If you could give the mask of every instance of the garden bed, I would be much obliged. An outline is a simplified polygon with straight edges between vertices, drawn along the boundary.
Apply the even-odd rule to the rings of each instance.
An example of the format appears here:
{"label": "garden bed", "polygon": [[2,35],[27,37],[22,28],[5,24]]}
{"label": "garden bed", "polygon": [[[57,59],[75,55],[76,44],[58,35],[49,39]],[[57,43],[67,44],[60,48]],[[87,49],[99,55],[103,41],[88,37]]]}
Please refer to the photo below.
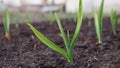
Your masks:
{"label": "garden bed", "polygon": [[[9,41],[4,38],[4,28],[2,24],[0,24],[0,68],[119,68],[120,66],[120,24],[117,25],[117,35],[115,36],[114,37],[112,33],[110,19],[106,17],[105,19],[104,17],[103,28],[103,43],[101,44],[97,44],[97,39],[94,26],[94,22],[92,18],[91,22],[92,22],[91,26],[88,26],[88,19],[83,19],[83,22],[81,31],[78,39],[76,45],[75,43],[74,56],[74,62],[73,64],[69,64],[65,58],[59,54],[47,47],[47,46],[37,39],[33,33],[26,24],[19,24],[19,28],[14,28],[16,27],[12,24],[10,27],[11,40],[9,40]],[[55,21],[53,24],[49,24],[48,22],[41,22],[39,23],[34,23],[33,26],[34,26],[42,33],[57,44],[62,48],[65,49],[64,43],[63,43],[58,26]],[[75,28],[76,24],[77,23],[72,20],[62,20],[62,24],[65,30],[65,31],[70,30],[70,34],[71,38],[72,38]]]}

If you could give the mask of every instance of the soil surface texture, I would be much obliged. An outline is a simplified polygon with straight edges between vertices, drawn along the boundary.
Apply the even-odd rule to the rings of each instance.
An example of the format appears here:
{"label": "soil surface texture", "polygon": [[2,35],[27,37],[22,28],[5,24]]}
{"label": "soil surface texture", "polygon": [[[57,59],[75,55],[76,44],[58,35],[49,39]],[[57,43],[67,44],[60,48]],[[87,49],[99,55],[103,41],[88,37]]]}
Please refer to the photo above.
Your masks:
{"label": "soil surface texture", "polygon": [[[72,64],[68,63],[66,59],[62,56],[49,48],[39,40],[37,38],[29,28],[26,24],[19,24],[19,26],[17,29],[14,24],[10,25],[10,28],[11,40],[6,40],[4,37],[4,28],[2,24],[0,24],[0,68],[120,68],[120,24],[117,25],[117,34],[115,37],[112,33],[110,20],[111,19],[106,17],[103,21],[103,36],[102,34],[103,43],[101,44],[97,44],[97,39],[95,31],[94,22],[93,18],[92,20],[91,18],[91,24],[92,25],[88,24],[88,19],[83,19],[83,22],[82,27],[80,32],[79,37],[75,45],[74,50],[74,63]],[[62,39],[60,35],[60,32],[58,26],[55,21],[53,24],[49,24],[49,22],[40,22],[38,23],[34,23],[33,26],[37,29],[61,48],[65,49],[65,46]],[[63,26],[66,32],[68,29],[70,32],[70,36],[72,39],[72,35],[73,36],[76,24],[76,22],[72,20],[61,20]]]}

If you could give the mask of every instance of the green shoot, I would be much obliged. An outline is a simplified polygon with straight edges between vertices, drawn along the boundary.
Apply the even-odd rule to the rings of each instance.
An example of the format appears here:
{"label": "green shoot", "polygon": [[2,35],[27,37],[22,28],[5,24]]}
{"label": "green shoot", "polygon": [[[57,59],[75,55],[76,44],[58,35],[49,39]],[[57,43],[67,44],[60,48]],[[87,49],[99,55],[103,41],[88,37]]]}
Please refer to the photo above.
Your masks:
{"label": "green shoot", "polygon": [[29,23],[27,22],[32,23],[32,19],[30,15],[31,14],[26,13],[25,16],[26,17],[24,21],[22,22],[25,23]]}
{"label": "green shoot", "polygon": [[89,17],[88,20],[88,27],[91,27],[92,25],[92,23]]}
{"label": "green shoot", "polygon": [[19,18],[20,14],[18,13],[16,13],[15,16],[14,20],[15,24],[14,22],[16,28],[20,27],[19,26],[18,21],[19,23]]}
{"label": "green shoot", "polygon": [[29,23],[27,23],[27,24],[38,38],[39,39],[45,44],[52,49],[56,51],[61,54],[67,58],[68,56],[66,52],[62,49],[56,45],[56,44],[51,41],[37,30]]}
{"label": "green shoot", "polygon": [[112,30],[114,35],[116,35],[116,30],[117,20],[116,15],[117,17],[116,12],[117,11],[111,10],[110,18],[111,20]]}
{"label": "green shoot", "polygon": [[51,25],[55,20],[55,18],[53,14],[51,13],[50,13],[47,18],[47,19],[50,23]]}
{"label": "green shoot", "polygon": [[69,20],[69,22],[72,18],[74,21],[77,21],[77,16],[76,15],[78,14],[74,13],[67,13],[65,16],[65,18]]}
{"label": "green shoot", "polygon": [[79,0],[79,4],[78,17],[76,28],[75,32],[72,39],[70,39],[70,34],[68,29],[67,33],[66,35],[62,26],[59,18],[57,14],[58,13],[55,13],[55,17],[57,21],[58,26],[60,30],[62,36],[66,49],[66,50],[61,49],[63,48],[58,47],[58,45],[57,45],[51,41],[41,33],[37,30],[29,23],[26,24],[31,28],[31,29],[33,32],[38,38],[39,39],[45,44],[52,49],[57,52],[64,56],[68,61],[68,62],[73,63],[73,54],[74,46],[76,42],[79,35],[80,29],[81,29],[82,21],[83,12],[82,11],[82,0]]}
{"label": "green shoot", "polygon": [[5,9],[4,12],[4,19],[3,17],[4,21],[4,25],[5,33],[5,38],[9,40],[10,40],[10,35],[9,31],[10,27],[9,29],[10,25],[10,14],[8,9]]}
{"label": "green shoot", "polygon": [[94,14],[95,24],[96,33],[98,38],[98,43],[101,44],[102,42],[102,30],[103,18],[103,10],[104,4],[104,0],[102,0],[98,13],[98,15],[95,10]]}

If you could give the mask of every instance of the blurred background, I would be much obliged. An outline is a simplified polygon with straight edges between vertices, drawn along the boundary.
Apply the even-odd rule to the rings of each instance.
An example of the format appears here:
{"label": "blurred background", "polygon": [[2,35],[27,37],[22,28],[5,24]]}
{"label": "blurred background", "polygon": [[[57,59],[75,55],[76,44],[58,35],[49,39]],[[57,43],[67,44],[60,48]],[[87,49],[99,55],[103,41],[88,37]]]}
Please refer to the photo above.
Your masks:
{"label": "blurred background", "polygon": [[[11,15],[11,19],[12,23],[17,19],[15,18],[19,18],[20,19],[16,21],[21,22],[26,21],[28,20],[36,22],[45,21],[52,21],[50,22],[54,21],[54,17],[53,13],[56,12],[58,12],[61,18],[76,18],[76,13],[78,9],[78,1],[80,0],[0,0],[0,21],[2,21],[3,16],[3,12],[5,8],[8,8],[10,11]],[[93,13],[94,10],[98,10],[98,9],[100,5],[101,0],[83,0],[83,10],[85,15],[92,17]],[[105,0],[104,7],[104,13],[105,15],[109,15],[109,14],[111,10],[112,9],[116,10],[119,15],[120,11],[120,0]]]}

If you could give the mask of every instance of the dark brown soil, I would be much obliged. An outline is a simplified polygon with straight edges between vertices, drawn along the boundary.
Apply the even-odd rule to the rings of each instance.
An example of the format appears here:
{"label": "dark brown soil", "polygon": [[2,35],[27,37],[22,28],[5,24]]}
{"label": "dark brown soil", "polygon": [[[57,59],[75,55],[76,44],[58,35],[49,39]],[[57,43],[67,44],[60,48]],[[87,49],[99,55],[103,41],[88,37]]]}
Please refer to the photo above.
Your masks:
{"label": "dark brown soil", "polygon": [[[89,28],[88,24],[88,20],[86,19],[83,20],[82,28],[78,39],[75,45],[74,56],[74,64],[69,64],[65,58],[59,54],[49,48],[36,38],[32,32],[28,27],[26,24],[21,24],[20,23],[19,28],[15,28],[14,25],[11,25],[10,34],[11,32],[11,40],[9,40],[9,41],[4,38],[4,30],[3,25],[0,25],[0,68],[120,68],[120,24],[118,24],[117,29],[117,35],[115,36],[113,36],[111,28],[111,26],[109,18],[105,18],[104,20],[103,33],[103,42],[101,45],[97,43],[96,33],[95,32],[93,19],[91,20],[92,24]],[[36,28],[46,36],[53,41],[62,48],[65,49],[62,39],[59,34],[60,34],[58,27],[56,23],[50,24],[46,22],[42,22],[34,24],[33,24]],[[62,24],[65,30],[70,30],[70,31],[71,38],[73,34],[75,29],[76,24],[77,23],[71,20],[62,20]]]}

